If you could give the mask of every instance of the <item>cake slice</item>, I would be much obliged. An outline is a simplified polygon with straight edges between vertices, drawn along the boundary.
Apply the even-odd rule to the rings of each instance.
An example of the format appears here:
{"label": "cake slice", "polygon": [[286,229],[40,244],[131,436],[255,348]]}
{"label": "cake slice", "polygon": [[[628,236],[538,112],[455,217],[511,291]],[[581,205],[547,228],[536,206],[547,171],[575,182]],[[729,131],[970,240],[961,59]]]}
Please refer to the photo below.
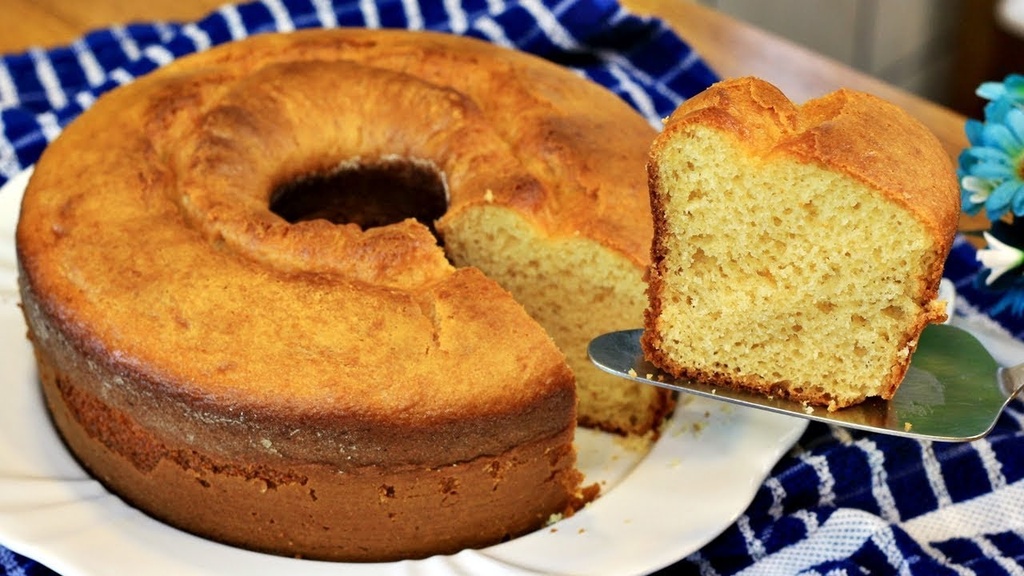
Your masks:
{"label": "cake slice", "polygon": [[944,265],[958,225],[959,187],[949,158],[934,135],[898,107],[867,94],[843,89],[798,107],[769,83],[752,77],[720,82],[677,108],[651,147],[648,168],[654,227],[643,349],[649,360],[669,373],[717,385],[742,387],[836,410],[875,396],[891,398],[902,380],[925,325],[946,319],[945,305],[936,299]]}

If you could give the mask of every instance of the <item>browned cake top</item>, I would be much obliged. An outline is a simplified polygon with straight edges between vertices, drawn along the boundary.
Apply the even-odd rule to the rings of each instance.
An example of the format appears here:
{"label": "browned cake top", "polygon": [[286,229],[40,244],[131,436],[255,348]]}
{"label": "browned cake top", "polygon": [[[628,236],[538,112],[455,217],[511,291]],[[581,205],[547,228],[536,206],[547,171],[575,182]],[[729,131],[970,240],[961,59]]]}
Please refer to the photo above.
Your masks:
{"label": "browned cake top", "polygon": [[720,82],[682,104],[669,118],[660,141],[665,142],[687,125],[702,123],[720,130],[734,132],[750,149],[753,156],[784,154],[842,172],[871,186],[905,208],[929,228],[948,253],[959,218],[959,192],[952,163],[935,136],[920,122],[898,107],[873,95],[847,89],[841,89],[800,105],[795,104],[773,85],[759,78],[745,77]]}
{"label": "browned cake top", "polygon": [[26,295],[88,356],[108,363],[129,382],[177,398],[212,418],[321,419],[352,430],[386,422],[396,430],[443,426],[454,421],[484,425],[517,410],[532,414],[533,428],[520,436],[549,435],[569,425],[574,401],[571,376],[548,337],[503,290],[474,269],[453,270],[427,227],[412,220],[366,228],[319,219],[286,219],[269,207],[290,185],[324,176],[348,164],[387,166],[397,164],[440,180],[452,213],[486,202],[519,210],[551,238],[583,233],[642,263],[647,257],[650,228],[635,221],[648,210],[643,194],[613,196],[617,184],[634,181],[647,149],[619,145],[616,139],[651,141],[653,130],[614,95],[552,64],[479,41],[437,34],[335,29],[255,37],[183,59],[101,98],[45,151],[26,192],[16,239]]}
{"label": "browned cake top", "polygon": [[674,374],[840,408],[873,396],[891,397],[903,377],[924,325],[945,319],[945,306],[935,301],[945,261],[955,236],[959,212],[959,192],[951,162],[939,142],[925,127],[898,108],[868,94],[842,90],[797,106],[769,83],[752,77],[722,81],[679,107],[652,146],[649,167],[655,232],[643,347],[651,361]]}

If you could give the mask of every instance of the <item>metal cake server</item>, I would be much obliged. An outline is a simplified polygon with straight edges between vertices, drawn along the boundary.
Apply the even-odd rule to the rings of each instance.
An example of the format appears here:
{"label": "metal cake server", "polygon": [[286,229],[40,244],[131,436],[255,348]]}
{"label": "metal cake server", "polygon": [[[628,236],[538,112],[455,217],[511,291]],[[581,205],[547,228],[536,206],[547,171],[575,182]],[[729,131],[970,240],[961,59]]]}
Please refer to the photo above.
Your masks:
{"label": "metal cake server", "polygon": [[645,359],[639,344],[641,329],[615,332],[596,337],[588,347],[589,358],[600,369],[631,380],[696,395],[846,427],[906,437],[952,442],[968,441],[983,437],[991,430],[1003,409],[1024,387],[1024,364],[1003,369],[980,342],[969,332],[950,325],[929,325],[923,332],[906,376],[893,399],[870,398],[862,404],[831,412],[825,408],[767,396],[744,390],[712,386],[673,377],[661,371]]}

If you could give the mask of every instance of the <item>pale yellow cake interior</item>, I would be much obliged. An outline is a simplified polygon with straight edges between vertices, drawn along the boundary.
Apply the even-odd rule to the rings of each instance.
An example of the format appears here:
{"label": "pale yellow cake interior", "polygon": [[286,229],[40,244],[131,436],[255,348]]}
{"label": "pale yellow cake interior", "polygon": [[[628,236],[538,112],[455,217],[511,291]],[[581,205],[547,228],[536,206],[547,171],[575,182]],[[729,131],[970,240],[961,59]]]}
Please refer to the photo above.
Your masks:
{"label": "pale yellow cake interior", "polygon": [[[897,204],[879,197],[864,184],[832,170],[787,158],[755,157],[732,136],[704,127],[691,125],[692,137],[679,138],[664,149],[658,161],[658,191],[669,227],[658,323],[662,348],[669,358],[685,359],[687,367],[709,374],[717,373],[769,391],[781,383],[797,397],[820,397],[840,407],[880,393],[884,383],[878,378],[899,362],[892,356],[910,354],[908,347],[896,348],[923,310],[915,298],[934,258],[925,229]],[[746,158],[747,166],[737,165],[736,158]]]}
{"label": "pale yellow cake interior", "polygon": [[482,206],[467,211],[446,225],[444,237],[446,249],[456,266],[473,265],[506,288],[545,329],[565,355],[577,378],[579,421],[583,425],[630,433],[655,427],[664,413],[650,408],[661,404],[658,389],[612,376],[596,368],[587,358],[587,347],[591,339],[606,332],[640,327],[647,300],[641,271],[624,257],[589,239],[580,237],[549,238],[541,234],[514,211],[498,206]]}

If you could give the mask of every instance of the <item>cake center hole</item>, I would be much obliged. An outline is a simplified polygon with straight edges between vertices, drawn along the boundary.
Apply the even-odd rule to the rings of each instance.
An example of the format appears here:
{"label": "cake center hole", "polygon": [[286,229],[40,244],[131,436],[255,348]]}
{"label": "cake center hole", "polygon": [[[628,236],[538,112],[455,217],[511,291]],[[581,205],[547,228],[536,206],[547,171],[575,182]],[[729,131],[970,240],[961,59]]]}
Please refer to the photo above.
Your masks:
{"label": "cake center hole", "polygon": [[441,173],[432,164],[403,159],[346,164],[332,171],[307,174],[278,186],[270,196],[270,210],[291,223],[319,219],[324,219],[336,224],[354,223],[365,229],[396,223],[411,217],[425,225],[436,235],[433,222],[447,211],[447,194]]}

